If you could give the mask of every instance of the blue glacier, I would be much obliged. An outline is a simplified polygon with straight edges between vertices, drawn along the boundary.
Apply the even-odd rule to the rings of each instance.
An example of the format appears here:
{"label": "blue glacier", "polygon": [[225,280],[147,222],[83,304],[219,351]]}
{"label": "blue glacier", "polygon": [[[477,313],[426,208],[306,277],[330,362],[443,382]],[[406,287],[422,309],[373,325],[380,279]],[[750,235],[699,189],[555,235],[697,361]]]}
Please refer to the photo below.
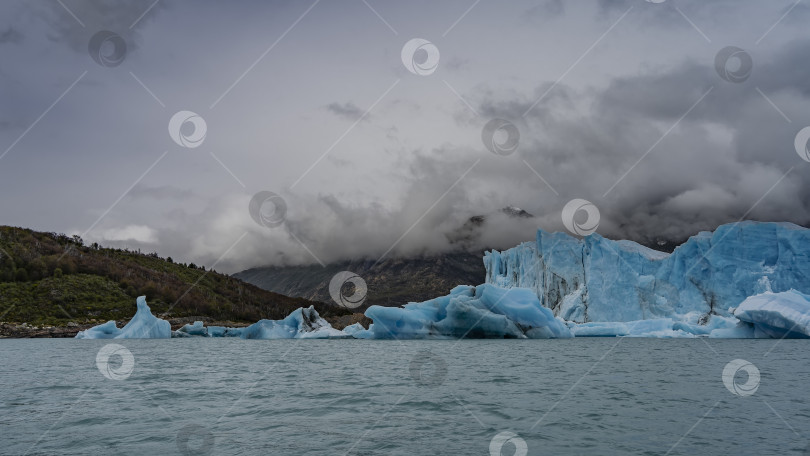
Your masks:
{"label": "blue glacier", "polygon": [[519,287],[532,289],[542,304],[563,319],[577,323],[596,322],[624,322],[665,318],[681,321],[698,314],[701,325],[712,316],[732,317],[731,310],[750,296],[760,293],[810,289],[810,230],[788,223],[741,222],[719,226],[714,232],[701,232],[680,246],[671,254],[655,251],[630,241],[611,241],[595,233],[580,239],[561,233],[549,233],[539,229],[535,242],[527,242],[508,250],[485,252],[486,282],[505,288]]}
{"label": "blue glacier", "polygon": [[[661,338],[704,337],[715,338],[804,337],[810,335],[810,302],[805,295],[792,289],[810,290],[810,230],[790,223],[748,222],[721,225],[713,232],[702,232],[692,237],[671,254],[654,250],[628,240],[612,241],[594,233],[581,239],[560,232],[554,233],[538,230],[536,240],[502,251],[485,252],[486,284],[475,287],[459,285],[446,296],[419,303],[410,303],[400,308],[370,307],[365,314],[375,322],[370,330],[353,332],[355,337],[374,338],[512,337],[517,338],[584,337],[652,337]],[[558,324],[565,323],[566,332]]]}
{"label": "blue glacier", "polygon": [[311,307],[297,309],[283,320],[262,320],[243,328],[208,326],[198,321],[171,332],[169,323],[152,315],[143,296],[138,299],[136,316],[121,330],[111,321],[78,333],[77,339],[200,337],[230,337],[249,339],[353,338],[358,339],[551,338],[589,337],[722,338],[810,338],[810,296],[804,293],[810,290],[810,230],[788,223],[744,222],[719,226],[714,232],[700,232],[669,254],[650,249],[629,240],[611,241],[595,233],[580,239],[561,233],[538,231],[535,242],[526,242],[508,250],[485,252],[486,283],[477,286],[459,285],[447,295],[398,307],[370,306],[364,314],[374,322],[366,329],[358,323],[337,331]]}

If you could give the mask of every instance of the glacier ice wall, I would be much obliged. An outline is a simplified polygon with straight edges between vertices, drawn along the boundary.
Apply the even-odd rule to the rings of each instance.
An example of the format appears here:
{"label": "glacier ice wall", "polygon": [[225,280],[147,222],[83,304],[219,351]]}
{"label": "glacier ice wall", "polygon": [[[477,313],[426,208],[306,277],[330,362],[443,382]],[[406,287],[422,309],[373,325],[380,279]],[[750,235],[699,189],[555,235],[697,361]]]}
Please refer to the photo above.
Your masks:
{"label": "glacier ice wall", "polygon": [[533,289],[542,304],[552,310],[555,315],[572,322],[625,322],[661,318],[683,319],[685,315],[697,312],[704,324],[710,315],[730,316],[729,309],[738,305],[749,296],[770,291],[779,292],[791,289],[810,290],[810,230],[788,223],[741,222],[719,226],[714,232],[701,232],[668,254],[649,249],[631,241],[611,241],[595,233],[580,240],[564,233],[549,233],[539,229],[535,242],[526,242],[508,250],[485,252],[486,283],[508,288],[520,287]]}

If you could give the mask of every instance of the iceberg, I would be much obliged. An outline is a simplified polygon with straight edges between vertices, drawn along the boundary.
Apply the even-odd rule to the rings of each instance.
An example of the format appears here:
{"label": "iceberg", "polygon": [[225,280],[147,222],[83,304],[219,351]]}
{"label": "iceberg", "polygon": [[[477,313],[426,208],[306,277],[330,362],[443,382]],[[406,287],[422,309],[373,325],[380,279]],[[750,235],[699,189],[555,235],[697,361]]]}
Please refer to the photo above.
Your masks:
{"label": "iceberg", "polygon": [[141,296],[136,299],[137,309],[136,314],[122,329],[118,329],[114,321],[110,321],[78,333],[74,338],[81,339],[167,339],[171,337],[171,327],[169,322],[154,316],[146,302],[146,296]]}
{"label": "iceberg", "polygon": [[697,315],[689,315],[685,321],[677,321],[670,318],[664,318],[626,322],[608,322],[568,323],[571,330],[575,337],[616,337],[620,336],[633,337],[662,338],[689,338],[703,336],[717,338],[753,338],[753,328],[734,317],[723,317],[715,315],[703,324],[699,324],[695,321],[689,322],[690,318]]}
{"label": "iceberg", "polygon": [[121,333],[114,338],[118,339],[167,339],[171,337],[171,326],[169,322],[154,316],[146,302],[145,296],[141,296],[137,298],[137,310],[135,316],[122,328]]}
{"label": "iceberg", "polygon": [[114,338],[121,333],[121,329],[117,328],[115,320],[112,320],[100,325],[95,326],[83,331],[78,332],[75,337],[78,339],[110,339]]}
{"label": "iceberg", "polygon": [[490,338],[571,338],[572,333],[563,320],[555,317],[551,311],[541,305],[532,289],[520,288],[505,289],[489,284],[476,286],[456,286],[448,295],[419,303],[409,303],[402,307],[370,306],[364,314],[375,322],[366,331],[354,331],[355,338],[401,339]]}
{"label": "iceberg", "polygon": [[373,328],[374,324],[370,324],[368,329],[363,328],[361,324],[356,323],[343,329],[343,331],[351,336],[355,339],[373,339],[375,332]]}
{"label": "iceberg", "polygon": [[313,306],[306,308],[298,308],[287,317],[282,320],[261,320],[245,328],[226,328],[230,335],[237,336],[243,339],[298,339],[302,338],[311,339],[352,338],[349,334],[333,328],[330,324],[320,316]]}
{"label": "iceberg", "polygon": [[343,329],[343,332],[353,337],[358,334],[359,334],[364,332],[368,330],[359,323],[355,323],[353,324],[348,326]]}
{"label": "iceberg", "polygon": [[208,336],[208,328],[203,325],[205,324],[201,321],[196,321],[192,324],[187,324],[180,328],[176,331],[172,333],[172,337],[180,337],[203,336]]}
{"label": "iceberg", "polygon": [[[713,317],[734,317],[730,310],[750,296],[765,292],[782,292],[794,289],[810,290],[810,230],[790,223],[741,222],[719,226],[714,232],[701,232],[680,246],[671,254],[655,251],[631,241],[611,241],[595,233],[580,239],[561,233],[549,233],[539,229],[535,240],[504,251],[485,252],[486,283],[505,288],[528,288],[534,292],[542,305],[564,320],[576,323],[609,322],[628,322],[669,318],[677,322],[694,320],[693,325],[704,326]],[[732,327],[714,328],[708,332],[692,327],[678,328],[693,334],[709,335],[715,329],[736,331],[736,321]],[[606,327],[586,326],[573,330],[579,334],[609,332]]]}
{"label": "iceberg", "polygon": [[618,336],[643,337],[693,337],[693,335],[680,330],[673,330],[673,320],[668,318],[661,319],[641,320],[630,322],[591,322],[571,325],[571,330],[576,337],[595,337]]}
{"label": "iceberg", "polygon": [[767,292],[747,298],[734,310],[734,314],[739,320],[753,324],[754,337],[789,338],[810,338],[810,296],[792,289],[788,291],[777,293]]}
{"label": "iceberg", "polygon": [[119,330],[113,320],[78,333],[75,337],[79,339],[151,339],[191,337],[237,337],[243,339],[284,339],[303,338],[314,339],[351,338],[351,334],[335,329],[319,315],[313,306],[306,308],[298,308],[282,320],[268,320],[264,319],[244,328],[234,328],[218,326],[204,326],[203,321],[196,321],[192,324],[187,324],[176,331],[171,331],[170,323],[154,316],[146,303],[145,296],[140,296],[137,300],[137,311],[135,315],[125,327]]}

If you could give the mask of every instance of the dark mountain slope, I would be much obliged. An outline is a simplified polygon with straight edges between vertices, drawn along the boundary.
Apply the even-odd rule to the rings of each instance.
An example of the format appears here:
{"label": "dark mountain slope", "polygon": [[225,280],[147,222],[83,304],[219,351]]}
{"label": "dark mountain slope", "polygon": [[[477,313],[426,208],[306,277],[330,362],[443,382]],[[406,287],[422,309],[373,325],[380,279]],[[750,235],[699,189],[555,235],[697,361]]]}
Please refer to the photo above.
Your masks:
{"label": "dark mountain slope", "polygon": [[[412,302],[418,302],[444,295],[459,284],[477,285],[485,280],[485,270],[482,259],[484,249],[474,247],[480,244],[481,229],[490,216],[478,215],[469,218],[463,225],[446,235],[449,242],[457,248],[454,252],[436,255],[411,258],[388,258],[375,265],[373,260],[358,260],[327,264],[325,268],[318,265],[279,267],[272,266],[253,268],[238,273],[234,276],[265,289],[287,295],[325,302],[332,302],[328,287],[333,276],[340,271],[350,271],[364,278],[368,288],[367,298],[360,310],[372,305],[397,306]],[[533,218],[532,214],[518,208],[510,206],[496,211],[514,219]]]}
{"label": "dark mountain slope", "polygon": [[330,264],[325,267],[318,265],[294,267],[262,267],[245,270],[233,276],[262,288],[289,296],[294,296],[322,302],[332,302],[329,292],[329,284],[333,276],[340,271],[350,271],[365,279],[368,290],[366,300],[357,312],[371,305],[397,306],[413,301],[422,301],[447,294],[454,286],[461,284],[479,285],[484,280],[485,272],[482,260],[483,252],[468,253],[464,252],[428,257],[408,259],[386,259],[375,265],[373,260],[348,261]]}
{"label": "dark mountain slope", "polygon": [[[61,325],[71,322],[81,324],[99,321],[128,319],[135,313],[135,297],[145,295],[154,313],[169,318],[197,316],[219,321],[254,322],[262,318],[281,319],[298,307],[306,307],[315,303],[301,298],[292,298],[264,290],[235,278],[192,265],[178,264],[154,254],[143,254],[125,250],[104,248],[97,245],[85,246],[80,238],[19,228],[0,226],[0,321]],[[349,314],[346,310],[335,306],[316,303],[319,314],[327,317]]]}
{"label": "dark mountain slope", "polygon": [[[510,206],[488,215],[478,215],[471,217],[455,230],[446,234],[448,241],[457,248],[456,252],[426,257],[408,258],[389,258],[375,265],[373,260],[346,261],[329,264],[324,267],[317,265],[277,267],[273,266],[253,268],[234,274],[234,276],[268,290],[290,296],[294,296],[324,302],[332,302],[328,287],[333,276],[340,271],[350,271],[362,277],[368,286],[367,300],[355,311],[361,311],[370,305],[398,306],[411,302],[417,302],[445,295],[454,287],[461,284],[477,285],[485,281],[485,269],[482,261],[484,249],[474,247],[481,245],[480,238],[484,224],[504,214],[512,219],[533,219],[533,215],[519,208]],[[669,242],[659,242],[648,247],[671,252],[677,244]]]}

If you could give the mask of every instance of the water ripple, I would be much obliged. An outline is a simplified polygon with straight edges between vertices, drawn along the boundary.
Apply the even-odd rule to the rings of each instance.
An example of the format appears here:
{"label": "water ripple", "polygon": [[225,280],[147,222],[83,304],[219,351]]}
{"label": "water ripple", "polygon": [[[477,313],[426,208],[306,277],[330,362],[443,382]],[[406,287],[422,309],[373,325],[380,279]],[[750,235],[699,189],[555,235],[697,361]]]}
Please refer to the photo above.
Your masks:
{"label": "water ripple", "polygon": [[[798,454],[810,441],[810,400],[805,393],[810,375],[810,353],[801,341],[784,341],[767,357],[763,356],[772,346],[765,341],[721,340],[710,342],[718,354],[708,350],[704,341],[623,339],[582,339],[551,341],[415,341],[382,343],[378,341],[262,341],[179,339],[167,341],[122,341],[136,359],[130,377],[118,381],[105,378],[95,366],[95,355],[106,341],[12,340],[0,342],[0,432],[3,436],[0,454],[23,454],[36,443],[30,454],[178,454],[177,437],[189,424],[213,437],[212,454],[408,455],[423,454],[488,454],[491,438],[503,431],[513,432],[526,442],[530,454],[663,455],[678,443],[670,454]],[[753,397],[734,396],[720,379],[726,362],[739,358],[753,362],[761,372],[761,385]],[[413,362],[427,350],[443,361],[445,369],[413,370]],[[202,435],[189,444],[203,444]]]}

